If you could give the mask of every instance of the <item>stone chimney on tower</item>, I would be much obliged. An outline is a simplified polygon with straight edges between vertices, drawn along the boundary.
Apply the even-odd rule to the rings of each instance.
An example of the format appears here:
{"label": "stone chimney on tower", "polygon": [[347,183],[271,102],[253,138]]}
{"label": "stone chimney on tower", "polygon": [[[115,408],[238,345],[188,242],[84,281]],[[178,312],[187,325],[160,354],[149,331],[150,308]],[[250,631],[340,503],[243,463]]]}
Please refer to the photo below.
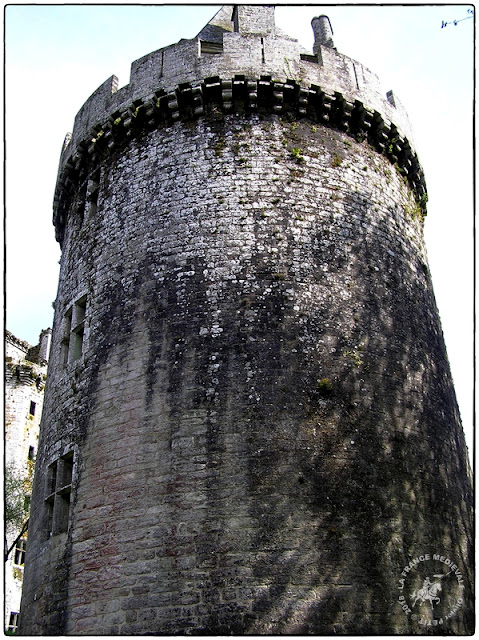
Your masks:
{"label": "stone chimney on tower", "polygon": [[321,45],[331,48],[335,48],[332,36],[333,36],[333,32],[330,21],[328,16],[322,15],[314,18],[311,23],[313,30],[315,41],[314,39],[313,52],[317,55]]}
{"label": "stone chimney on tower", "polygon": [[39,355],[40,359],[48,362],[51,342],[52,332],[52,328],[48,328],[42,331],[40,337],[39,351]]}

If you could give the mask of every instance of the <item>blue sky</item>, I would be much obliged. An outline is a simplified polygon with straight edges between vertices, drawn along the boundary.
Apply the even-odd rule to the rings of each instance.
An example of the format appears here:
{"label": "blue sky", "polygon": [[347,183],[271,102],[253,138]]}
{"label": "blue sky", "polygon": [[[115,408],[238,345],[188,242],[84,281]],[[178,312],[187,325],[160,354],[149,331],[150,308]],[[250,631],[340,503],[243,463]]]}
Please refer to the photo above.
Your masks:
{"label": "blue sky", "polygon": [[[220,6],[192,5],[106,5],[91,6],[57,5],[8,5],[5,16],[5,85],[7,293],[7,328],[20,338],[35,345],[41,330],[52,324],[60,254],[51,223],[53,194],[60,151],[65,134],[72,128],[75,115],[88,96],[112,74],[118,75],[120,87],[128,83],[130,63],[148,53],[184,38],[194,37],[216,12]],[[336,49],[372,69],[380,78],[385,92],[391,88],[406,108],[413,125],[419,157],[425,171],[429,197],[425,234],[434,287],[468,444],[472,450],[473,330],[473,59],[474,19],[469,19],[441,29],[441,23],[466,18],[471,5],[387,5],[351,6],[342,5],[276,5],[276,25],[312,50],[311,18],[326,12],[332,21]]]}

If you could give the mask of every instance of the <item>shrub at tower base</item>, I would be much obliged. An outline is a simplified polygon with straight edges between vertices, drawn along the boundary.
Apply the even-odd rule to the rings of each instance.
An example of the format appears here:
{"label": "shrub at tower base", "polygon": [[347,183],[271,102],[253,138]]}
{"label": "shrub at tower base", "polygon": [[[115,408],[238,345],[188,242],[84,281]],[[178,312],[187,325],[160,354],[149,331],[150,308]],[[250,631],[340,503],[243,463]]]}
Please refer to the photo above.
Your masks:
{"label": "shrub at tower base", "polygon": [[314,56],[275,28],[273,7],[223,7],[198,37],[153,53],[133,64],[130,84],[117,92],[115,79],[106,82],[81,109],[62,153],[53,218],[63,253],[31,517],[20,627],[24,634],[341,634],[469,633],[473,631],[471,486],[465,445],[433,293],[422,235],[427,195],[405,115],[395,96],[382,97],[375,75],[337,51],[315,21]]}

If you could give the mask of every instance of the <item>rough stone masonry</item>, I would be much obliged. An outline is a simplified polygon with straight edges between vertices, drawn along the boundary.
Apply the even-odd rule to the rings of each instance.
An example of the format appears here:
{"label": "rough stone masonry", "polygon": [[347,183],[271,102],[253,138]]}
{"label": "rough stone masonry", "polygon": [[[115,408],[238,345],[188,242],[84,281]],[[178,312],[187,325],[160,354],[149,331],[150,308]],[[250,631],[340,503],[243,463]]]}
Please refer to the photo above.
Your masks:
{"label": "rough stone masonry", "polygon": [[129,85],[117,91],[116,77],[107,81],[83,105],[62,151],[54,207],[54,225],[63,252],[33,498],[20,625],[23,634],[457,634],[473,632],[472,492],[467,455],[431,282],[422,233],[428,195],[405,111],[391,91],[386,96],[372,72],[336,51],[326,17],[314,19],[314,55],[275,27],[273,6],[223,7],[195,39],[181,41],[133,62]]}

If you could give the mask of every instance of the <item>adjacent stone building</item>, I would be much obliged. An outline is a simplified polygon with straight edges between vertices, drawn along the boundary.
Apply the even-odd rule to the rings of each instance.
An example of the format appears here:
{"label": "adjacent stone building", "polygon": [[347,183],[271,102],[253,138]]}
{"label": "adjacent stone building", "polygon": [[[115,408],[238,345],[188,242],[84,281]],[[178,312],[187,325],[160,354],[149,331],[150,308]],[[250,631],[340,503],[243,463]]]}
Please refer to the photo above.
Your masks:
{"label": "adjacent stone building", "polygon": [[37,449],[49,350],[51,337],[51,328],[41,332],[39,344],[35,347],[17,338],[6,330],[5,341],[5,444],[6,499],[11,504],[13,500],[18,506],[18,522],[13,522],[6,518],[5,543],[8,556],[5,571],[5,629],[15,632],[18,626],[27,536],[27,530],[23,531],[22,525],[28,518],[31,496],[31,486]]}
{"label": "adjacent stone building", "polygon": [[407,117],[396,95],[383,92],[377,77],[362,65],[336,51],[327,17],[313,19],[314,45],[310,52],[275,27],[273,6],[224,6],[196,38],[156,51],[132,63],[130,84],[120,89],[112,76],[82,106],[62,151],[54,207],[54,223],[62,255],[49,373],[35,480],[20,627],[24,634],[340,634],[471,633],[473,629],[472,495],[467,455],[431,282],[422,233],[428,195]]}

